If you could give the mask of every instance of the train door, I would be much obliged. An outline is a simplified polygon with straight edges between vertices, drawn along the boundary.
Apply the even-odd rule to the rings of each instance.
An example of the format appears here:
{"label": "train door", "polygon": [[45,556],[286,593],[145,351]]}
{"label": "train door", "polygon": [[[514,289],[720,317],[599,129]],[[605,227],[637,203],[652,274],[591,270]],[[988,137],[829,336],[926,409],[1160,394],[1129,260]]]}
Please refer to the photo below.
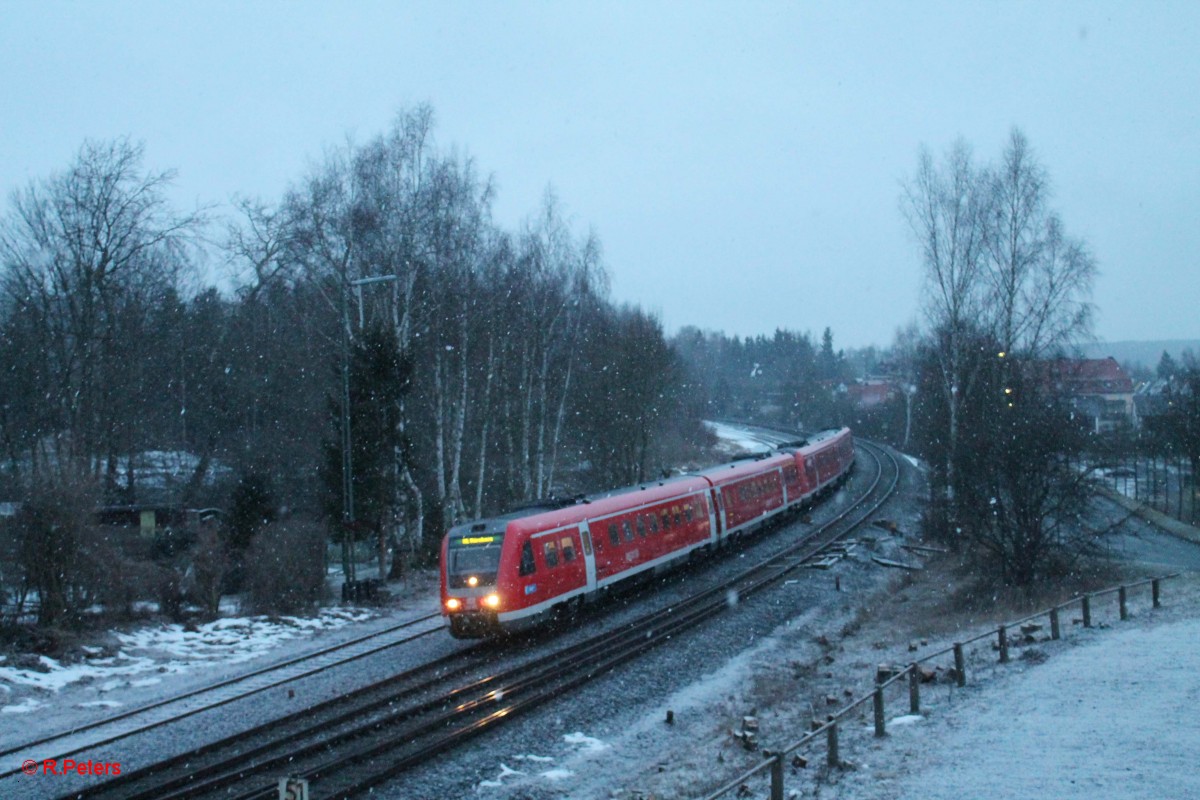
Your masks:
{"label": "train door", "polygon": [[590,530],[587,522],[585,520],[579,527],[585,564],[586,572],[587,591],[589,595],[595,591],[596,587],[596,562]]}
{"label": "train door", "polygon": [[716,493],[710,490],[707,495],[705,505],[708,512],[709,536],[709,542],[715,544],[718,540],[719,534],[718,511],[717,506]]}
{"label": "train door", "polygon": [[723,493],[720,487],[714,487],[712,490],[716,515],[717,524],[714,530],[715,534],[714,540],[719,543],[725,535],[728,529],[725,504],[723,498]]}

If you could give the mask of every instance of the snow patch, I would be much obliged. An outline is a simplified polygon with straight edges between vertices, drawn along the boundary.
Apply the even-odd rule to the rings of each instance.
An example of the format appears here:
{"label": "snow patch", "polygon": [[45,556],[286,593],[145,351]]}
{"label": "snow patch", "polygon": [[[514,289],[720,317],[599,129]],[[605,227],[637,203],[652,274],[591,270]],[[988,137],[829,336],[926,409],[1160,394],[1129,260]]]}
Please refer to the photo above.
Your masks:
{"label": "snow patch", "polygon": [[913,714],[897,716],[888,723],[891,726],[898,726],[911,725],[923,722],[925,718],[921,715]]}
{"label": "snow patch", "polygon": [[582,752],[597,753],[610,749],[610,745],[598,739],[587,736],[581,732],[575,732],[564,735],[564,741],[568,744],[576,745],[580,746]]}
{"label": "snow patch", "polygon": [[106,708],[117,708],[122,706],[123,704],[117,701],[103,700],[95,701],[84,702],[77,704],[77,707],[84,708],[91,708],[95,707]]}
{"label": "snow patch", "polygon": [[18,714],[29,713],[42,707],[43,703],[33,698],[27,698],[18,704],[0,707],[0,713],[9,714]]}
{"label": "snow patch", "polygon": [[[105,680],[98,687],[100,693],[126,687],[143,687],[162,682],[158,677],[144,677],[147,673],[176,674],[214,665],[222,666],[249,661],[264,655],[285,642],[373,618],[371,611],[331,608],[312,618],[287,617],[269,618],[264,616],[224,618],[189,629],[179,624],[164,624],[113,634],[121,647],[113,657],[89,658],[80,663],[68,664],[40,655],[37,666],[22,668],[0,664],[0,691],[11,692],[11,687],[24,687],[57,693],[68,685],[95,680]],[[98,647],[83,647],[84,654],[96,655],[102,652]]]}
{"label": "snow patch", "polygon": [[528,773],[512,769],[502,762],[500,765],[501,772],[495,779],[482,781],[478,784],[477,789],[492,788],[498,788],[503,786],[503,781],[506,777],[515,776],[523,776]]}
{"label": "snow patch", "polygon": [[710,421],[702,422],[720,441],[718,448],[732,455],[762,452],[770,447],[744,430],[740,428]]}

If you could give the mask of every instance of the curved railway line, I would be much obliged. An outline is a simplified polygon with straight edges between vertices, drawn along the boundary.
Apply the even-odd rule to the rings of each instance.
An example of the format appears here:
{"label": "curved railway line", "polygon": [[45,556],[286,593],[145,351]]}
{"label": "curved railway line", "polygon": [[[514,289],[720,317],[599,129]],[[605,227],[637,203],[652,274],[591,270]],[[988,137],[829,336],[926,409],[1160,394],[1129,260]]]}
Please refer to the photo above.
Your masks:
{"label": "curved railway line", "polygon": [[729,597],[745,598],[773,585],[818,556],[834,542],[865,523],[895,491],[901,470],[894,456],[885,449],[859,441],[859,474],[869,461],[875,467],[865,490],[834,518],[733,577],[608,632],[567,645],[552,638],[534,648],[519,646],[541,636],[520,637],[516,647],[471,648],[180,756],[141,768],[83,790],[87,798],[183,798],[187,797],[268,798],[277,796],[279,777],[300,776],[311,782],[311,798],[349,797],[363,792],[443,751],[603,675],[623,663],[730,608]]}

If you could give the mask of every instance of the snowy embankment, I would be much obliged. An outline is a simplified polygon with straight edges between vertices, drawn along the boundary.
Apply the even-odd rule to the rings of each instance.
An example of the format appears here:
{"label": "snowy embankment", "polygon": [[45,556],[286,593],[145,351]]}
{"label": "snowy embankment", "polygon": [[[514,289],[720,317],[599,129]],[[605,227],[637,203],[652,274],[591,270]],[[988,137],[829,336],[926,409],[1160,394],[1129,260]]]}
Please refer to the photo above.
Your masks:
{"label": "snowy embankment", "polygon": [[72,664],[44,656],[26,656],[16,661],[0,655],[0,715],[31,713],[62,702],[64,690],[72,689],[71,698],[78,707],[116,708],[125,704],[116,698],[119,690],[160,684],[166,677],[251,661],[279,648],[286,643],[368,619],[377,615],[363,609],[331,608],[312,618],[286,617],[230,617],[195,626],[164,624],[145,627],[126,633],[112,633],[113,646],[81,648],[84,658]]}
{"label": "snowy embankment", "polygon": [[905,797],[954,800],[965,798],[1200,798],[1200,772],[1194,767],[1200,747],[1200,725],[1194,707],[1200,696],[1200,622],[1194,601],[1186,608],[1146,613],[1132,623],[1114,623],[1114,629],[1082,632],[1051,649],[1044,664],[1034,657],[996,671],[988,680],[926,709],[926,715],[918,724],[889,729],[889,736],[866,751],[848,755],[859,764],[837,780],[836,795],[851,800]]}
{"label": "snowy embankment", "polygon": [[716,448],[717,453],[723,458],[738,458],[748,454],[757,453],[770,449],[770,445],[764,442],[761,436],[755,434],[742,427],[713,421],[704,421],[704,425],[717,437],[718,441]]}

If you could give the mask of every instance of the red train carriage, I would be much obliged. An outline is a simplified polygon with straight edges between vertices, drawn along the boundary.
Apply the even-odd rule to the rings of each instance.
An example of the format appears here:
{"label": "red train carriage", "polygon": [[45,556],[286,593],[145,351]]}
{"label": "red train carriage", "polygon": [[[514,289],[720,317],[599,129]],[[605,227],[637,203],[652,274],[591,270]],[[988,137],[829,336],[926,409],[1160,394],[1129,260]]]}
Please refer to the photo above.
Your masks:
{"label": "red train carriage", "polygon": [[712,488],[712,497],[718,513],[719,537],[723,539],[743,533],[763,524],[777,514],[789,508],[800,500],[800,476],[794,458],[786,454],[775,454],[749,461],[740,461],[711,468],[695,474],[709,482]]}
{"label": "red train carriage", "polygon": [[442,542],[441,575],[442,612],[449,618],[451,633],[457,637],[479,636],[533,624],[556,610],[594,598],[603,590],[646,571],[665,569],[694,552],[758,528],[777,515],[801,505],[842,479],[853,465],[853,442],[849,428],[821,433],[771,454],[723,465],[691,475],[555,505],[538,506],[452,528]]}
{"label": "red train carriage", "polygon": [[849,427],[819,432],[804,440],[783,445],[780,449],[793,455],[800,474],[801,490],[805,503],[827,490],[848,474],[854,464],[853,438]]}
{"label": "red train carriage", "polygon": [[594,597],[602,589],[651,569],[661,568],[716,540],[716,523],[708,493],[711,484],[698,477],[685,477],[642,486],[631,487],[556,508],[534,508],[452,528],[442,543],[442,587],[443,613],[449,616],[452,634],[459,637],[483,635],[498,629],[512,630],[538,621],[556,609]]}

